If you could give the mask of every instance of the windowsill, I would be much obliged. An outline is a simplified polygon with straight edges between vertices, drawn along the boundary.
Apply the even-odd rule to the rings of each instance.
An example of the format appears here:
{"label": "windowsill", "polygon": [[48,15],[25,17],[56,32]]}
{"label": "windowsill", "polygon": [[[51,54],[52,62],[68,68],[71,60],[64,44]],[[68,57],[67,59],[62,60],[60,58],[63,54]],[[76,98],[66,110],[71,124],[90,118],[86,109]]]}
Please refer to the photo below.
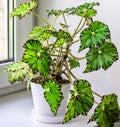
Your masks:
{"label": "windowsill", "polygon": [[[80,116],[72,121],[68,122],[68,123],[63,125],[61,124],[55,124],[35,123],[32,119],[32,114],[33,104],[31,95],[30,91],[25,91],[27,90],[15,93],[0,97],[0,123],[1,127],[94,127],[95,123],[94,122],[89,124],[89,125],[86,124],[88,119],[87,119],[84,117]],[[120,127],[120,123],[119,125],[114,126],[116,127]]]}
{"label": "windowsill", "polygon": [[23,82],[21,83],[17,83],[8,85],[4,87],[0,87],[0,96],[6,95],[12,93],[17,92],[23,90],[27,89],[26,88],[26,86],[27,82]]}

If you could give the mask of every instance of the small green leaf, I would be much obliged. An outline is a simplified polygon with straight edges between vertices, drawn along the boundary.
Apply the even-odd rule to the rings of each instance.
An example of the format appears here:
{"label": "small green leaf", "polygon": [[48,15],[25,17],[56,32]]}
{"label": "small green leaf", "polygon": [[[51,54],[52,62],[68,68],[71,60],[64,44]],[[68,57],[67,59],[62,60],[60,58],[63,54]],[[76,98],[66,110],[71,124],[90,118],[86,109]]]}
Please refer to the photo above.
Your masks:
{"label": "small green leaf", "polygon": [[23,3],[21,4],[10,13],[12,14],[10,14],[12,17],[17,16],[21,19],[22,18],[27,14],[29,14],[32,10],[33,9],[37,7],[38,5],[38,3],[34,1],[30,1],[32,2]]}
{"label": "small green leaf", "polygon": [[50,9],[52,10],[47,10],[48,16],[48,17],[52,15],[58,16],[62,14],[64,14],[64,10],[58,10]]}
{"label": "small green leaf", "polygon": [[43,86],[43,87],[45,91],[44,95],[46,100],[50,106],[51,109],[54,115],[58,114],[57,113],[57,111],[60,105],[61,101],[63,98],[63,94],[61,92],[61,88],[59,84],[53,81],[50,81],[50,80],[46,82],[45,83]]}
{"label": "small green leaf", "polygon": [[118,105],[117,96],[118,95],[112,94],[111,95],[107,95],[103,96],[101,103],[97,106],[94,112],[94,113],[90,119],[89,122],[94,121],[96,121],[99,127],[113,127],[115,122],[117,121],[120,113],[120,109]]}
{"label": "small green leaf", "polygon": [[93,98],[91,87],[88,81],[84,80],[77,80],[79,81],[75,81],[74,84],[74,90],[71,90],[71,98],[67,108],[68,109],[66,115],[65,113],[64,123],[65,123],[81,114],[82,115],[87,115],[87,114],[93,105],[94,101],[94,96]]}
{"label": "small green leaf", "polygon": [[43,47],[42,49],[42,45],[39,41],[35,40],[28,40],[25,44],[24,46],[25,50],[25,52],[22,59],[23,59],[23,61],[27,62],[33,71],[34,72],[38,72],[38,71],[46,77],[47,77],[50,70],[51,58],[47,53],[47,52]]}
{"label": "small green leaf", "polygon": [[10,65],[6,70],[6,72],[9,72],[8,78],[9,82],[13,83],[17,81],[22,81],[26,78],[25,77],[29,72],[29,68],[28,64],[25,63],[20,61],[21,62],[17,62],[15,63]]}
{"label": "small green leaf", "polygon": [[87,18],[85,17],[90,18],[91,18],[96,15],[97,11],[92,7],[97,6],[100,4],[97,2],[94,2],[90,3],[86,3],[77,7],[73,10],[74,11],[70,13],[83,17]]}
{"label": "small green leaf", "polygon": [[41,42],[45,41],[45,40],[50,38],[53,34],[53,31],[49,29],[51,28],[48,26],[37,26],[30,32],[29,37],[29,39],[35,39],[40,41]]}
{"label": "small green leaf", "polygon": [[80,63],[77,61],[73,59],[69,59],[69,61],[68,61],[70,65],[71,70],[72,69],[78,67],[80,67]]}
{"label": "small green leaf", "polygon": [[47,10],[48,16],[48,17],[52,15],[58,16],[61,15],[73,12],[73,10],[76,8],[72,7],[71,8],[67,8],[63,10],[59,10],[55,9],[57,10],[51,9],[52,10]]}
{"label": "small green leaf", "polygon": [[86,73],[89,72],[93,71],[98,70],[101,68],[103,68],[105,70],[109,68],[117,59],[118,61],[118,53],[116,48],[114,44],[106,42],[105,44],[104,44],[100,47],[96,47],[88,51],[87,56],[86,54],[87,62],[87,66],[84,72]]}
{"label": "small green leaf", "polygon": [[55,32],[53,36],[57,38],[55,45],[55,47],[59,47],[65,43],[66,42],[72,42],[73,39],[71,37],[69,33],[64,31],[60,29],[59,32]]}
{"label": "small green leaf", "polygon": [[106,42],[104,41],[109,38],[110,38],[110,32],[108,26],[104,24],[103,23],[98,21],[94,21],[94,22],[90,24],[90,26],[82,31],[80,36],[81,44],[79,51],[80,51],[86,48],[95,48],[93,47],[98,46]]}

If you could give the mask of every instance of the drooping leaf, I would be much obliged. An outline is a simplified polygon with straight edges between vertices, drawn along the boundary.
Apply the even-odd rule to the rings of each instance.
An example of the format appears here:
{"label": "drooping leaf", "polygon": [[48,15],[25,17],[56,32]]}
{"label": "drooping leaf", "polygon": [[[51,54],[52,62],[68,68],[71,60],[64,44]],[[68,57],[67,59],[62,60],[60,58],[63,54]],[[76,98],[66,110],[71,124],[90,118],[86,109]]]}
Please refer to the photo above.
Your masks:
{"label": "drooping leaf", "polygon": [[86,48],[95,48],[93,47],[98,46],[106,42],[104,41],[109,38],[110,38],[110,32],[108,26],[104,24],[103,23],[98,21],[94,21],[94,22],[90,24],[90,26],[82,31],[80,36],[81,44],[79,51],[80,51]]}
{"label": "drooping leaf", "polygon": [[40,42],[45,41],[45,40],[50,38],[52,36],[53,32],[54,31],[50,30],[49,26],[37,26],[30,32],[29,37],[29,39],[36,39],[40,41]]}
{"label": "drooping leaf", "polygon": [[23,59],[23,61],[27,62],[33,71],[34,72],[38,72],[38,71],[45,76],[47,76],[50,70],[51,58],[47,53],[47,51],[43,48],[42,47],[41,43],[39,41],[35,40],[28,40],[25,44],[24,46],[25,50],[25,52],[22,59]]}
{"label": "drooping leaf", "polygon": [[32,10],[33,9],[37,7],[38,5],[39,4],[35,1],[30,1],[32,2],[26,2],[21,4],[10,13],[12,14],[10,14],[12,17],[17,16],[21,19],[22,18],[27,14],[29,14]]}
{"label": "drooping leaf", "polygon": [[50,106],[51,109],[54,115],[58,114],[57,113],[57,111],[60,105],[62,98],[63,100],[63,95],[61,91],[61,88],[59,84],[53,81],[50,81],[50,80],[46,82],[45,83],[43,86],[43,87],[45,91],[44,95],[46,100]]}
{"label": "drooping leaf", "polygon": [[66,42],[72,42],[73,39],[71,38],[70,34],[60,29],[59,32],[55,32],[53,36],[57,38],[55,45],[55,47],[59,47],[65,43]]}
{"label": "drooping leaf", "polygon": [[78,67],[80,67],[80,63],[77,61],[73,59],[69,59],[69,61],[68,61],[70,65],[71,70],[72,69]]}
{"label": "drooping leaf", "polygon": [[86,3],[77,7],[72,11],[74,12],[71,12],[72,14],[77,15],[83,17],[84,17],[87,18],[85,17],[90,18],[96,15],[97,11],[92,7],[97,6],[100,4],[97,2],[93,2],[91,3]]}
{"label": "drooping leaf", "polygon": [[18,62],[17,62],[13,64],[10,65],[6,70],[6,72],[9,72],[8,78],[9,82],[13,83],[17,81],[23,81],[28,73],[29,73],[29,68],[28,64],[20,61]]}
{"label": "drooping leaf", "polygon": [[114,44],[112,43],[110,43],[106,42],[106,43],[99,47],[96,47],[88,51],[87,56],[86,54],[87,62],[87,66],[84,72],[86,73],[89,72],[93,71],[98,70],[101,68],[103,68],[105,70],[109,68],[117,59],[118,61],[118,53],[116,48]]}
{"label": "drooping leaf", "polygon": [[71,96],[70,101],[67,108],[68,109],[66,115],[65,113],[64,123],[65,123],[72,119],[73,118],[77,117],[79,115],[85,115],[85,117],[93,105],[94,101],[94,96],[93,98],[91,87],[88,81],[84,80],[78,80],[80,81],[75,81],[74,84],[74,90],[71,90]]}
{"label": "drooping leaf", "polygon": [[118,95],[112,94],[111,95],[107,95],[103,96],[101,103],[97,106],[94,112],[94,113],[90,119],[89,122],[94,121],[96,121],[98,125],[98,127],[113,127],[115,122],[117,121],[120,113],[120,109],[118,105],[117,96]]}

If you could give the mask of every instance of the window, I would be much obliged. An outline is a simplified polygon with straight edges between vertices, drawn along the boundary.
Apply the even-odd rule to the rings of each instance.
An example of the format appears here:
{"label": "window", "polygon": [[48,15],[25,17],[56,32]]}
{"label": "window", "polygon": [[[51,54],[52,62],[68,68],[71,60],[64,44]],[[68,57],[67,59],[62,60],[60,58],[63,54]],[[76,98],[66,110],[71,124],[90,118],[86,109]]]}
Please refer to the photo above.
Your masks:
{"label": "window", "polygon": [[16,7],[20,2],[27,2],[31,0],[0,0],[0,95],[6,94],[11,92],[19,90],[25,88],[26,85],[23,83],[16,83],[12,85],[8,82],[8,74],[4,72],[7,67],[13,62],[21,60],[22,53],[23,48],[22,47],[25,42],[25,41],[27,38],[27,36],[32,29],[34,24],[33,23],[33,19],[32,15],[25,16],[24,19],[21,20],[16,17],[14,19],[10,17],[10,13],[12,9]]}
{"label": "window", "polygon": [[13,1],[1,0],[0,3],[0,29],[1,27],[0,32],[0,63],[6,62],[9,61],[13,61],[14,59],[14,49],[13,51],[14,47],[13,32],[14,28],[13,21],[12,17],[10,20],[9,16],[9,12],[12,10],[13,6]]}

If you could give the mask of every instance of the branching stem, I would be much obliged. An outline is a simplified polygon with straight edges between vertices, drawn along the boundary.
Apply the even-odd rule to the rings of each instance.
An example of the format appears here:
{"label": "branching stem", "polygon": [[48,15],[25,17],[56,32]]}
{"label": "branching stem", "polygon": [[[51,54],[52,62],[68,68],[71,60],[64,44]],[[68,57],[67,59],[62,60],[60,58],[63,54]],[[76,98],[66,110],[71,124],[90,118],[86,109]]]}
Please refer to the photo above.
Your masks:
{"label": "branching stem", "polygon": [[81,27],[76,33],[77,34],[82,30],[86,23],[86,19]]}
{"label": "branching stem", "polygon": [[38,13],[32,12],[32,14],[39,18],[41,21],[50,26],[51,26],[51,24],[45,20],[42,16],[37,14]]}
{"label": "branching stem", "polygon": [[76,33],[78,30],[84,18],[81,18],[80,22],[79,22],[77,27],[74,32],[72,36],[73,39],[74,37],[76,34]]}

